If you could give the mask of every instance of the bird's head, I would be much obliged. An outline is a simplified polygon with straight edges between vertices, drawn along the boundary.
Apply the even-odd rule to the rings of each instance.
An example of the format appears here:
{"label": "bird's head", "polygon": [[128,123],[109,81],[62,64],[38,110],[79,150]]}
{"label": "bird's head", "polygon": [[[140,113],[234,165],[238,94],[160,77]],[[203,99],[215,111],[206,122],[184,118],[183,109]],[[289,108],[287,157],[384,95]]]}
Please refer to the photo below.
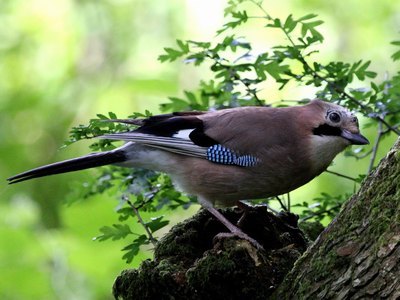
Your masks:
{"label": "bird's head", "polygon": [[321,116],[319,119],[318,124],[314,125],[313,134],[324,137],[341,137],[343,143],[349,145],[351,144],[356,145],[362,145],[369,144],[369,141],[364,136],[360,134],[358,119],[355,115],[343,107],[335,104],[326,102],[319,100],[314,100],[309,104],[318,107],[318,112]]}
{"label": "bird's head", "polygon": [[314,100],[304,107],[310,123],[308,128],[312,131],[311,138],[309,144],[309,158],[312,163],[315,173],[319,173],[326,169],[337,154],[344,150],[348,145],[362,145],[370,143],[364,136],[360,134],[358,121],[356,116],[343,107],[335,104],[326,102],[319,100]]}

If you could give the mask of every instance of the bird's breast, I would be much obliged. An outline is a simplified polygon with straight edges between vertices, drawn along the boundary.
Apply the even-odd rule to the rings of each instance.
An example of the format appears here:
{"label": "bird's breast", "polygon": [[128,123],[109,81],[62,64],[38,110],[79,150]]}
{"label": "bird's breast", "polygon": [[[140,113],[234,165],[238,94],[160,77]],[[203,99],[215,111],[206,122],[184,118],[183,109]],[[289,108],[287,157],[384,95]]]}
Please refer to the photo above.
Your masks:
{"label": "bird's breast", "polygon": [[310,165],[304,160],[302,161],[288,155],[279,159],[273,159],[262,162],[253,167],[246,167],[227,165],[223,165],[200,159],[194,158],[185,158],[184,166],[190,166],[172,175],[172,177],[180,189],[190,194],[199,195],[206,198],[215,204],[221,204],[225,206],[232,206],[239,200],[248,200],[264,198],[272,196],[280,195],[295,189],[311,180],[315,176],[310,171]]}

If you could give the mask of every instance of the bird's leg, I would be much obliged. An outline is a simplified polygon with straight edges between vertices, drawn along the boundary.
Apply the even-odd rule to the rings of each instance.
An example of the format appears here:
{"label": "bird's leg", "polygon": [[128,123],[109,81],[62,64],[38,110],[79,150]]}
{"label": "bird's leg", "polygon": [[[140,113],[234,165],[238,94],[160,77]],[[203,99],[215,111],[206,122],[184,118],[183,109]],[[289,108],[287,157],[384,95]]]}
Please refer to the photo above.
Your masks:
{"label": "bird's leg", "polygon": [[248,241],[252,244],[258,249],[263,249],[263,247],[254,239],[249,236],[236,226],[233,224],[224,216],[216,209],[214,208],[210,202],[203,198],[199,197],[199,201],[201,205],[224,225],[230,232],[231,233],[221,233],[216,236],[216,238],[226,237],[233,236],[237,236]]}
{"label": "bird's leg", "polygon": [[245,233],[239,228],[233,224],[227,219],[216,209],[212,207],[206,207],[207,210],[213,215],[224,225],[229,229],[230,233],[224,232],[218,234],[215,238],[219,238],[235,236],[248,241],[259,250],[263,249],[263,247],[254,239]]}

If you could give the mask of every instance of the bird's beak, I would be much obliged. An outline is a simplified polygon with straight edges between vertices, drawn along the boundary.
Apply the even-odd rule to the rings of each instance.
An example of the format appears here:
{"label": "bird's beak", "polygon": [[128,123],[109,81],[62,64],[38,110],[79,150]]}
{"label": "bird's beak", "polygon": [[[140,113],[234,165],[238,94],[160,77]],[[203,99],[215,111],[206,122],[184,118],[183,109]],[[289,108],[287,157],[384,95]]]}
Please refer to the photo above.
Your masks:
{"label": "bird's beak", "polygon": [[362,135],[358,133],[352,133],[349,131],[345,129],[342,129],[341,136],[351,142],[351,144],[358,145],[362,145],[369,144],[369,141]]}

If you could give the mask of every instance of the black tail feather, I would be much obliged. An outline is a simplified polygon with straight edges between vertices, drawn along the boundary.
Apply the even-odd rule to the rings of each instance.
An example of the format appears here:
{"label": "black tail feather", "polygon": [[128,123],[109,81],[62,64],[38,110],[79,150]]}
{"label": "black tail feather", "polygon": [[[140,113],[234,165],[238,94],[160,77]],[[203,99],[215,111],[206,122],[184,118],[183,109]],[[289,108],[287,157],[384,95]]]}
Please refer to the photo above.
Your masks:
{"label": "black tail feather", "polygon": [[12,184],[23,181],[46,176],[51,175],[64,173],[76,171],[90,168],[102,166],[110,164],[122,162],[126,160],[126,157],[123,151],[114,151],[94,153],[85,156],[67,160],[47,165],[40,167],[18,174],[7,179],[10,185]]}

